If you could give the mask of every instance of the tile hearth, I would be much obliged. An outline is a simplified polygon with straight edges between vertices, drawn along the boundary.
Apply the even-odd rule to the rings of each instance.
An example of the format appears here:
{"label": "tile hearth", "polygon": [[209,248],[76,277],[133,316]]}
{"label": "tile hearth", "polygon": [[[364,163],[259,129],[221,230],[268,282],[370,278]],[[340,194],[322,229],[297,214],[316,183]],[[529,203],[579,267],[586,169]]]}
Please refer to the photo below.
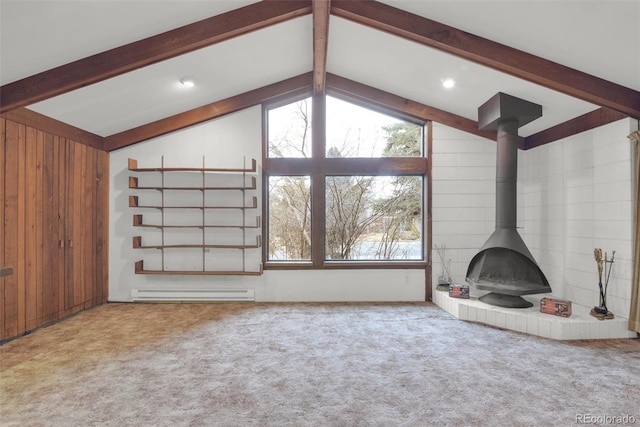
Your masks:
{"label": "tile hearth", "polygon": [[539,300],[544,297],[554,297],[549,294],[535,295],[529,295],[522,297],[535,304],[530,308],[507,308],[490,305],[479,301],[478,297],[485,293],[476,294],[472,289],[471,298],[467,299],[450,298],[447,291],[440,291],[433,289],[432,298],[434,303],[460,320],[470,321],[547,338],[561,340],[619,338],[636,338],[636,333],[627,329],[627,319],[618,317],[613,319],[600,321],[589,314],[591,308],[572,303],[572,317],[566,318],[540,313],[539,308]]}

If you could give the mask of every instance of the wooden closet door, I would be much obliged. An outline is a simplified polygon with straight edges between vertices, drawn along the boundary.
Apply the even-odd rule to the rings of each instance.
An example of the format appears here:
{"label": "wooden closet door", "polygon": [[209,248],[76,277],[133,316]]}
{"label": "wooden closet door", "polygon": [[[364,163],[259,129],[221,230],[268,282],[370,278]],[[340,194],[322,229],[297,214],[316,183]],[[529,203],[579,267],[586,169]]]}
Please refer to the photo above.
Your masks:
{"label": "wooden closet door", "polygon": [[42,200],[38,198],[38,192],[41,187],[38,182],[38,173],[40,166],[38,162],[38,131],[30,127],[25,127],[25,156],[24,177],[24,219],[24,227],[21,233],[24,245],[24,329],[28,331],[34,329],[40,324],[38,320],[38,305],[42,298],[41,287],[41,281],[42,273],[39,269],[39,261],[37,255],[37,247],[42,238],[38,233],[38,212],[41,212]]}
{"label": "wooden closet door", "polygon": [[96,304],[101,304],[107,301],[108,297],[108,251],[109,229],[109,153],[100,150],[94,149],[95,154],[96,176],[96,184],[94,190],[94,202],[93,211],[95,224],[94,229],[95,241],[94,280],[94,295],[96,300]]}
{"label": "wooden closet door", "polygon": [[73,253],[71,249],[72,242],[71,229],[73,225],[73,220],[70,216],[74,199],[73,188],[74,159],[72,142],[63,138],[59,138],[60,148],[59,159],[60,163],[59,168],[59,193],[58,191],[59,229],[60,248],[59,255],[59,265],[61,269],[59,285],[59,311],[61,317],[72,311],[74,297],[73,292]]}
{"label": "wooden closet door", "polygon": [[65,262],[66,245],[65,234],[65,219],[66,177],[67,157],[65,140],[57,136],[45,134],[46,154],[47,174],[50,178],[48,191],[51,198],[50,220],[47,225],[51,231],[51,238],[48,246],[51,252],[48,260],[50,264],[51,280],[45,283],[43,311],[46,321],[55,321],[63,315],[65,302],[64,297],[66,267]]}
{"label": "wooden closet door", "polygon": [[71,141],[64,141],[67,151],[64,180],[66,189],[58,202],[64,205],[64,224],[65,242],[64,308],[65,314],[76,312],[103,302],[105,298],[103,291],[103,270],[96,265],[102,257],[102,250],[105,246],[105,222],[97,220],[105,215],[105,211],[100,209],[103,205],[103,194],[106,190],[102,181],[106,178],[100,173],[102,164],[99,159],[106,153],[98,153],[97,149]]}
{"label": "wooden closet door", "polygon": [[68,192],[70,199],[68,200],[67,227],[68,244],[67,249],[67,261],[71,268],[66,287],[70,297],[68,301],[69,305],[68,309],[75,311],[81,309],[85,300],[84,289],[84,267],[86,255],[84,251],[84,230],[87,216],[91,217],[89,212],[83,211],[84,203],[83,185],[86,178],[86,145],[71,142],[69,148],[69,160],[72,160],[72,174],[68,180],[69,187]]}
{"label": "wooden closet door", "polygon": [[13,274],[4,278],[4,304],[3,308],[4,320],[3,338],[12,337],[25,330],[24,303],[24,270],[21,266],[24,262],[24,239],[18,234],[24,227],[24,194],[25,146],[24,141],[25,127],[9,121],[5,121],[4,180],[4,231],[3,235],[4,243],[4,265],[13,268]]}
{"label": "wooden closet door", "polygon": [[13,267],[13,275],[0,278],[0,340],[12,338],[73,313],[106,301],[108,291],[107,258],[108,238],[108,153],[86,145],[5,119],[0,119],[0,197],[3,202],[0,211],[0,265]]}
{"label": "wooden closet door", "polygon": [[[5,251],[4,247],[5,225],[5,205],[5,173],[6,169],[5,156],[5,151],[6,147],[5,142],[5,137],[6,123],[5,119],[0,118],[0,199],[3,203],[0,207],[0,265],[5,266]],[[6,311],[5,306],[5,277],[0,277],[0,341],[5,339],[5,316]]]}
{"label": "wooden closet door", "polygon": [[43,325],[58,319],[58,289],[59,285],[58,270],[58,255],[60,251],[58,232],[58,201],[57,197],[58,189],[58,145],[54,141],[53,135],[44,132],[40,137],[42,141],[42,195],[43,199],[42,208],[42,243],[39,247],[39,258],[42,266],[41,288],[42,296],[42,302],[39,306]]}

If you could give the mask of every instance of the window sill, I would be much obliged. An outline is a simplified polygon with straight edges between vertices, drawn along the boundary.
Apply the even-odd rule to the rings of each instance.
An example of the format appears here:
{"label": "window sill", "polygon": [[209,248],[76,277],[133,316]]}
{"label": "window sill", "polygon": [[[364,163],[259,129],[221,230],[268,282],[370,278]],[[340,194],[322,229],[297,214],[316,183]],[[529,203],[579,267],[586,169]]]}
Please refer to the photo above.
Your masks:
{"label": "window sill", "polygon": [[264,265],[264,270],[307,270],[324,269],[328,270],[347,269],[426,269],[427,265],[426,261],[373,261],[369,262],[363,261],[326,261],[323,265],[315,266],[311,262],[266,262]]}

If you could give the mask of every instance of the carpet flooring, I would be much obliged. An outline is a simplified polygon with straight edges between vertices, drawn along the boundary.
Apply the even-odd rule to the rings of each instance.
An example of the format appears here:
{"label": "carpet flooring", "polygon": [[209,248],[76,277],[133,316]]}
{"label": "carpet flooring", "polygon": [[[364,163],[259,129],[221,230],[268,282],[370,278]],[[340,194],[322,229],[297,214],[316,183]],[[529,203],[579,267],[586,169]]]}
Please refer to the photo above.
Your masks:
{"label": "carpet flooring", "polygon": [[320,426],[539,426],[640,424],[640,340],[554,341],[461,321],[431,303],[315,303],[111,304],[100,306],[0,346],[0,426]]}

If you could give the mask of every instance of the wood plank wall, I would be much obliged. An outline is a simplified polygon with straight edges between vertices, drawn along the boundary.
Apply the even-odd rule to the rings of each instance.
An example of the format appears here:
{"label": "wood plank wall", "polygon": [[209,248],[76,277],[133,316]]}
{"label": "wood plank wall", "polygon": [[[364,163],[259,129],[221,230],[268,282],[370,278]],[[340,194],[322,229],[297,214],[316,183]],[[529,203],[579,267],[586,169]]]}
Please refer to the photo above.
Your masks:
{"label": "wood plank wall", "polygon": [[0,278],[0,341],[12,338],[82,310],[104,303],[108,295],[108,192],[109,166],[108,153],[84,144],[0,117],[0,194],[3,204],[0,214],[0,265],[13,267],[13,275]]}

